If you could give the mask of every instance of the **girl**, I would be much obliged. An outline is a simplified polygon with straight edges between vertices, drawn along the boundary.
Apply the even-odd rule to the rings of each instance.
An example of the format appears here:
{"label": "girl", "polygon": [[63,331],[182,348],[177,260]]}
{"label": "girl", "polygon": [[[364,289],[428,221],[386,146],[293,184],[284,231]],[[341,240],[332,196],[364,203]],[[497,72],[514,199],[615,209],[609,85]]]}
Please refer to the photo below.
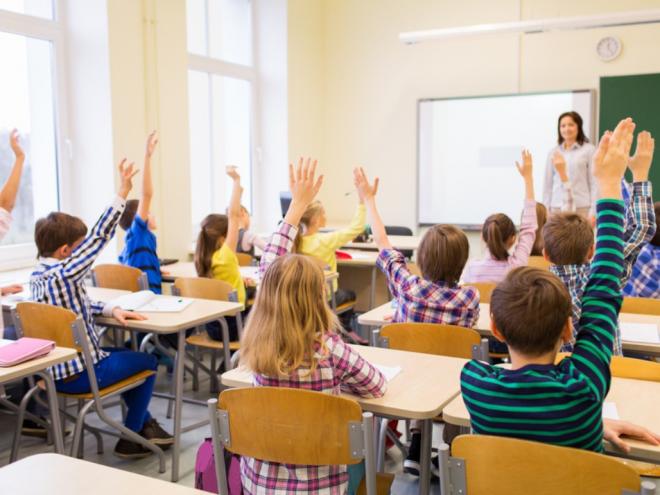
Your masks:
{"label": "girl", "polygon": [[[290,185],[292,201],[283,222],[267,244],[261,262],[262,282],[241,343],[241,363],[253,371],[255,386],[280,386],[305,389],[336,395],[343,389],[364,397],[380,397],[385,393],[386,381],[381,373],[341,340],[338,334],[339,322],[326,302],[324,274],[318,264],[306,256],[288,254],[292,250],[301,216],[320,189],[323,177],[315,178],[316,160],[311,166],[308,159],[303,167],[301,159],[295,173],[290,164]],[[310,466],[281,464],[244,457],[240,460],[243,489],[249,494],[267,491],[272,494],[302,493],[346,493],[348,478],[346,466]]]}
{"label": "girl", "polygon": [[487,247],[486,259],[469,262],[463,275],[463,280],[467,283],[490,282],[501,282],[511,268],[527,265],[534,241],[537,228],[536,203],[534,194],[532,157],[528,150],[522,150],[522,166],[516,162],[517,167],[525,183],[525,200],[518,243],[514,251],[510,256],[509,251],[513,246],[516,240],[516,229],[512,221],[507,215],[500,213],[489,216],[482,227],[482,238]]}

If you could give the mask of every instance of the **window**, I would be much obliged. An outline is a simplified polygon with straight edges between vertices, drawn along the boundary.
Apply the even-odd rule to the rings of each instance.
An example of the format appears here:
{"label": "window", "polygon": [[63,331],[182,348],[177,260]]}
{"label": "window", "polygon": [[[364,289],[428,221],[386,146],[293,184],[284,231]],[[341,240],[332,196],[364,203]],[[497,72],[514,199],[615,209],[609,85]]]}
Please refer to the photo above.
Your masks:
{"label": "window", "polygon": [[53,2],[46,0],[0,0],[0,54],[4,70],[0,82],[0,182],[4,183],[14,162],[14,156],[9,145],[9,134],[14,127],[19,130],[21,143],[27,155],[16,204],[12,214],[14,220],[10,231],[0,244],[2,262],[29,258],[34,259],[33,231],[36,219],[59,207],[58,115],[56,110],[61,101],[56,90],[57,49],[60,35],[57,21],[37,18],[54,18]]}
{"label": "window", "polygon": [[225,173],[225,165],[238,166],[244,190],[242,203],[251,210],[252,164],[255,146],[254,134],[256,113],[254,108],[256,73],[253,63],[252,4],[251,0],[187,0],[187,18],[189,61],[188,83],[189,99],[191,189],[193,235],[196,235],[200,221],[210,212],[224,212],[230,197],[231,185]]}

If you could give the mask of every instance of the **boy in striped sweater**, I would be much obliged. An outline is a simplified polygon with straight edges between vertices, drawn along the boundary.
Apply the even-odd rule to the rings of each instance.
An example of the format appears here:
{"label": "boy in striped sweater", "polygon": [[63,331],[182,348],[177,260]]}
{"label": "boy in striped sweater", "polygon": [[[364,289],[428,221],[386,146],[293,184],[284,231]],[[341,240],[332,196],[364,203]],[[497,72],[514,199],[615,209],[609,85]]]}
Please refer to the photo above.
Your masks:
{"label": "boy in striped sweater", "polygon": [[613,134],[605,135],[594,158],[594,172],[601,198],[597,203],[597,229],[596,248],[588,282],[583,297],[579,331],[572,356],[554,365],[556,355],[562,344],[572,339],[571,300],[566,288],[556,276],[546,271],[527,267],[515,268],[494,291],[491,300],[492,329],[495,336],[508,344],[512,362],[511,369],[498,368],[474,360],[467,363],[461,374],[461,391],[471,418],[471,426],[476,433],[514,437],[601,452],[603,439],[602,404],[609,390],[611,378],[609,369],[618,315],[622,301],[620,279],[624,269],[623,240],[625,214],[620,185],[627,163],[634,127],[631,118],[619,123]]}

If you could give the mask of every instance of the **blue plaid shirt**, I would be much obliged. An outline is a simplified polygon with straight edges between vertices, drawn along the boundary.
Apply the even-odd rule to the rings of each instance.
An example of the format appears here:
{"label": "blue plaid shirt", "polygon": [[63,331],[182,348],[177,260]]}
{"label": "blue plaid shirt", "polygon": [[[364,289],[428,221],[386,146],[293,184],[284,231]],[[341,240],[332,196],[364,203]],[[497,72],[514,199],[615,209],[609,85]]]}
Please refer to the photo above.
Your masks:
{"label": "blue plaid shirt", "polygon": [[655,246],[651,244],[647,244],[641,251],[633,268],[632,275],[623,291],[625,296],[651,298],[660,299],[660,246]]}
{"label": "blue plaid shirt", "polygon": [[[644,246],[656,233],[655,215],[652,197],[652,187],[649,181],[622,185],[623,197],[629,199],[626,203],[626,221],[624,237],[624,270],[620,281],[621,287],[625,286],[631,276],[637,257]],[[579,329],[579,321],[582,310],[582,298],[590,273],[590,263],[575,265],[554,265],[550,267],[551,272],[558,276],[567,288],[572,300],[572,318],[574,329],[574,336],[576,336]],[[622,350],[620,329],[617,325],[613,351],[615,355],[622,355]],[[561,351],[572,352],[572,344],[566,344]]]}
{"label": "blue plaid shirt", "polygon": [[[125,206],[125,200],[117,196],[114,203],[105,210],[97,222],[82,242],[69,257],[63,260],[52,258],[39,258],[39,263],[30,278],[31,299],[36,302],[50,304],[68,309],[82,317],[90,344],[94,365],[109,355],[100,348],[98,334],[93,319],[97,315],[111,316],[112,307],[90,300],[86,291],[85,280],[94,262],[115,233],[116,227]],[[81,373],[85,369],[82,355],[80,352],[75,359],[54,366],[49,369],[56,381]]]}

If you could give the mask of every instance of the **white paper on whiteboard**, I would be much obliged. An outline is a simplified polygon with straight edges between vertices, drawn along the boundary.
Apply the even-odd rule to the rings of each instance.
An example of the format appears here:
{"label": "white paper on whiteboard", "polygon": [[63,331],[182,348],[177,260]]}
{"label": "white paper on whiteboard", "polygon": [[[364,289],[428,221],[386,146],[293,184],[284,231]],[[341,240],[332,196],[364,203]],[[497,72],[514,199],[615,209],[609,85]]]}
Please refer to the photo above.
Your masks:
{"label": "white paper on whiteboard", "polygon": [[604,402],[603,405],[602,417],[605,419],[620,420],[617,408],[616,403],[612,402]]}
{"label": "white paper on whiteboard", "polygon": [[658,327],[656,324],[640,323],[620,322],[621,336],[623,341],[634,342],[640,342],[652,344],[660,344],[660,337],[658,333]]}

